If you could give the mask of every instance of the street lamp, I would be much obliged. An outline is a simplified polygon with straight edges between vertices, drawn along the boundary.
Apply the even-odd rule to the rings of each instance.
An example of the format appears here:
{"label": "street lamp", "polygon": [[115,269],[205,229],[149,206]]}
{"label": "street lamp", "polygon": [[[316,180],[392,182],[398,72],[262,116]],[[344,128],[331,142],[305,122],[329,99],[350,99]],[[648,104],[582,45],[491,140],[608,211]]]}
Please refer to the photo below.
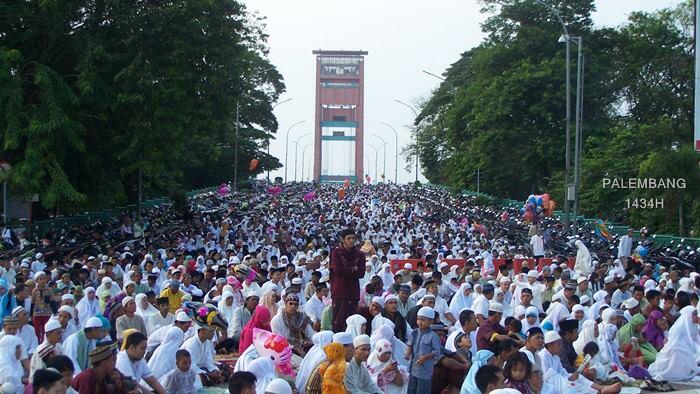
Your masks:
{"label": "street lamp", "polygon": [[296,126],[306,121],[302,120],[291,125],[288,129],[286,136],[285,158],[285,173],[284,180],[285,184],[287,182],[288,160],[288,151],[289,135],[291,130]]}
{"label": "street lamp", "polygon": [[[416,154],[415,152],[416,159],[415,157],[416,163],[416,172],[415,180],[416,184],[418,181],[419,163],[419,159],[417,143],[417,137],[416,140],[415,144]],[[418,118],[418,114],[414,107],[400,100],[396,99],[394,99],[394,101],[410,109],[414,114],[416,119]]]}
{"label": "street lamp", "polygon": [[[281,101],[277,103],[272,106],[272,107],[273,112],[275,108],[281,104],[291,101],[294,98],[288,98],[288,99]],[[268,139],[267,142],[267,152],[268,158],[270,155],[270,139]],[[268,167],[267,174],[267,181],[269,184],[270,180],[270,171]]]}
{"label": "street lamp", "polygon": [[375,153],[375,181],[378,177],[378,149],[373,145],[369,143],[365,142],[365,144],[373,149]]}
{"label": "street lamp", "polygon": [[373,136],[381,140],[383,144],[383,168],[384,182],[386,182],[386,176],[387,178],[386,169],[386,152],[387,142],[380,136],[378,134],[372,133]]}
{"label": "street lamp", "polygon": [[294,179],[295,183],[297,179],[297,169],[298,163],[297,165],[298,149],[298,145],[300,140],[305,137],[310,135],[312,133],[306,133],[299,137],[295,142],[295,161],[294,166],[295,164],[294,175]]}
{"label": "street lamp", "polygon": [[433,73],[429,72],[425,70],[422,70],[422,72],[426,74],[434,77],[442,81],[445,81],[446,79]]}
{"label": "street lamp", "polygon": [[379,123],[389,128],[394,132],[395,136],[395,184],[398,184],[398,134],[395,128],[389,124],[384,122]]}
{"label": "street lamp", "polygon": [[[307,145],[302,149],[302,161],[301,178],[302,182],[304,180],[304,176],[305,172],[304,169],[306,161],[305,160],[305,153],[307,149],[315,144],[311,143]],[[296,181],[296,176],[295,179]]]}
{"label": "street lamp", "polygon": [[[570,183],[570,135],[571,131],[570,126],[571,116],[570,105],[571,107],[570,86],[570,45],[571,41],[567,26],[562,19],[558,11],[550,5],[541,0],[533,0],[537,3],[545,7],[557,18],[563,29],[564,34],[557,42],[566,44],[566,117],[565,170],[565,178],[564,213],[565,217],[564,224],[565,231],[569,231],[569,207]],[[575,193],[576,190],[571,191]]]}

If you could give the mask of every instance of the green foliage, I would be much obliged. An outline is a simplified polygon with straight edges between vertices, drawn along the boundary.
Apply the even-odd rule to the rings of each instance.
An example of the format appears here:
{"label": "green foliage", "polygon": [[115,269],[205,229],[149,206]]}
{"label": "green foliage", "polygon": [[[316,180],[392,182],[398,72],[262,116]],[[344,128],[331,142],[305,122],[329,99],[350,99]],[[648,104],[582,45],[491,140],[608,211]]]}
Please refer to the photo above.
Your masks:
{"label": "green foliage", "polygon": [[[137,201],[139,172],[143,174],[145,195],[162,195],[176,188],[190,189],[220,183],[233,177],[236,108],[239,104],[239,178],[246,178],[281,165],[278,161],[264,153],[267,142],[278,127],[271,106],[285,89],[281,76],[268,61],[263,20],[249,13],[242,3],[232,0],[153,2],[90,2],[84,0],[5,2],[0,9],[0,155],[14,166],[10,179],[16,189],[29,193],[38,193],[44,207],[65,210],[88,208]],[[247,171],[251,158],[259,158],[260,164],[255,174]]]}
{"label": "green foliage", "polygon": [[[431,182],[476,190],[476,170],[481,171],[480,190],[504,198],[523,200],[530,194],[548,192],[558,201],[563,201],[565,156],[565,44],[556,44],[563,28],[550,11],[538,2],[527,0],[481,0],[484,12],[491,15],[481,27],[488,36],[480,45],[465,52],[444,74],[446,79],[423,104],[415,125],[416,143],[405,150],[418,153],[426,176]],[[683,176],[689,183],[698,173],[697,154],[686,148],[692,140],[693,79],[692,2],[688,1],[675,8],[654,13],[633,13],[627,24],[615,29],[595,29],[590,16],[595,10],[592,0],[552,0],[546,2],[558,10],[571,35],[583,37],[585,62],[583,101],[583,148],[580,199],[581,213],[681,233],[698,226],[693,210],[700,196],[695,188],[666,195],[667,205],[660,213],[649,210],[623,211],[623,200],[636,196],[631,190],[602,188],[602,178],[634,178],[652,174],[661,178],[665,171],[650,171],[657,167],[668,169],[683,168]],[[573,152],[575,85],[577,48],[572,42],[572,158]],[[673,144],[683,147],[676,154],[670,150]],[[678,209],[681,203],[684,208],[680,218]]]}

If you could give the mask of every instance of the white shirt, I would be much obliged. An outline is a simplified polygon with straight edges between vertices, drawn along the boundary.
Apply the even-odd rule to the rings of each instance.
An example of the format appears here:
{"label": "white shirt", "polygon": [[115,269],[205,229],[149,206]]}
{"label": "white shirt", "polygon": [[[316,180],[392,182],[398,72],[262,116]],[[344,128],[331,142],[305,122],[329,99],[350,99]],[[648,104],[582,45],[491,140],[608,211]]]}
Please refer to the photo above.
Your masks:
{"label": "white shirt", "polygon": [[314,294],[304,305],[304,311],[309,318],[313,323],[320,322],[322,313],[325,307],[322,301]]}
{"label": "white shirt", "polygon": [[153,334],[157,330],[162,327],[169,326],[173,324],[175,320],[175,316],[169,312],[164,318],[160,312],[157,313],[152,315],[147,318],[146,323],[146,327],[149,335]]}
{"label": "white shirt", "polygon": [[544,248],[544,242],[543,237],[540,236],[536,234],[531,237],[530,244],[533,248],[533,255],[536,256],[544,256],[545,253]]}
{"label": "white shirt", "polygon": [[631,251],[633,242],[633,238],[628,236],[629,235],[625,235],[620,238],[618,246],[618,258],[621,257],[628,257],[631,255]]}
{"label": "white shirt", "polygon": [[[74,375],[72,376],[77,376],[82,370],[78,364],[77,358],[78,352],[79,342],[77,332],[67,338],[64,342],[62,346],[63,346],[64,355],[68,356],[73,361],[74,369]],[[96,341],[94,340],[88,340],[88,353],[94,349]],[[89,360],[86,360],[88,363],[89,365]]]}
{"label": "white shirt", "polygon": [[214,358],[215,352],[212,343],[208,340],[203,343],[198,339],[200,338],[196,335],[186,340],[180,348],[183,349],[188,350],[191,356],[191,367],[197,374],[219,370],[214,363]]}
{"label": "white shirt", "polygon": [[37,337],[35,331],[31,325],[25,324],[17,334],[23,341],[27,354],[33,354],[38,346],[38,342]]}
{"label": "white shirt", "polygon": [[137,383],[142,379],[146,379],[152,376],[152,373],[145,360],[143,359],[136,361],[131,360],[124,349],[117,354],[116,361],[116,367],[124,376],[133,378]]}

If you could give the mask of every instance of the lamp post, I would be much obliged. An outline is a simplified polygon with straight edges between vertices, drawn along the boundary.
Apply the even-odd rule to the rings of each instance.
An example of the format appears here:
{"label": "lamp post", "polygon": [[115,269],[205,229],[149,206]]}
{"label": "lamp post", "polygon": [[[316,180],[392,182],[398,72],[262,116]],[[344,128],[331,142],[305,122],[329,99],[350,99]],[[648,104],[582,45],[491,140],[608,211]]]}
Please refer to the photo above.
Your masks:
{"label": "lamp post", "polygon": [[[305,153],[307,149],[315,144],[311,143],[309,144],[307,144],[302,150],[302,161],[301,178],[302,182],[304,179],[304,175],[305,173],[304,169],[306,161],[305,158]],[[296,181],[296,176],[295,179]]]}
{"label": "lamp post", "polygon": [[294,175],[294,179],[295,183],[297,179],[297,168],[298,164],[297,160],[298,156],[298,145],[300,140],[305,137],[310,135],[312,133],[306,133],[299,137],[295,142],[295,161],[294,166],[295,164]]}
{"label": "lamp post", "polygon": [[288,165],[288,157],[289,137],[290,131],[296,126],[306,121],[302,120],[291,125],[288,129],[286,136],[285,158],[285,163],[284,168],[285,166],[285,172],[284,181],[286,184],[288,177],[287,179]]}
{"label": "lamp post", "polygon": [[394,132],[395,136],[395,184],[398,184],[398,134],[395,128],[389,124],[384,122],[379,123],[389,128]]}
{"label": "lamp post", "polygon": [[369,143],[365,142],[365,144],[374,150],[375,156],[375,181],[378,177],[378,149],[373,145]]}
{"label": "lamp post", "polygon": [[372,133],[372,135],[382,141],[383,145],[383,168],[384,182],[386,182],[386,176],[387,178],[386,169],[386,152],[387,142],[380,136],[378,134]]}
{"label": "lamp post", "polygon": [[[417,144],[417,137],[416,140],[415,147],[416,151],[415,156],[416,163],[416,167],[415,172],[416,170],[415,180],[416,184],[418,182],[419,162],[419,158]],[[410,105],[400,100],[396,99],[394,99],[394,101],[410,109],[414,114],[416,119],[418,118],[418,114],[416,110]]]}
{"label": "lamp post", "polygon": [[[294,98],[288,98],[288,99],[281,101],[277,103],[272,106],[272,107],[273,112],[275,108],[281,104],[291,101]],[[267,142],[267,152],[268,158],[270,155],[270,139],[268,139]],[[270,172],[268,167],[267,174],[267,181],[269,184],[270,180]]]}
{"label": "lamp post", "polygon": [[566,44],[566,118],[565,169],[564,216],[565,214],[564,224],[565,231],[569,232],[569,197],[571,185],[570,184],[570,135],[571,131],[570,126],[571,117],[570,76],[570,47],[571,39],[566,25],[563,21],[558,11],[550,5],[541,0],[533,0],[548,9],[557,19],[563,28],[564,34],[558,41]]}
{"label": "lamp post", "polygon": [[422,72],[426,74],[434,77],[442,81],[446,81],[444,80],[446,79],[433,73],[429,72],[425,70],[422,70]]}

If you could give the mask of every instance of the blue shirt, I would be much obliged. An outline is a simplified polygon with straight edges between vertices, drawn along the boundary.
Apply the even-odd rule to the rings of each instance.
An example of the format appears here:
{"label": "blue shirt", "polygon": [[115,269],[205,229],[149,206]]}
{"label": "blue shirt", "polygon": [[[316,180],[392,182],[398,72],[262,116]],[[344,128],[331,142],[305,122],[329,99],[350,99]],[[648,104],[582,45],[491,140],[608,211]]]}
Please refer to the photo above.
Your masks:
{"label": "blue shirt", "polygon": [[[419,329],[412,331],[409,342],[412,346],[412,356],[409,371],[411,376],[421,379],[431,379],[435,364],[439,359],[441,355],[441,346],[439,338],[432,330],[423,331]],[[430,353],[434,356],[427,360],[421,365],[415,363],[420,357]]]}

